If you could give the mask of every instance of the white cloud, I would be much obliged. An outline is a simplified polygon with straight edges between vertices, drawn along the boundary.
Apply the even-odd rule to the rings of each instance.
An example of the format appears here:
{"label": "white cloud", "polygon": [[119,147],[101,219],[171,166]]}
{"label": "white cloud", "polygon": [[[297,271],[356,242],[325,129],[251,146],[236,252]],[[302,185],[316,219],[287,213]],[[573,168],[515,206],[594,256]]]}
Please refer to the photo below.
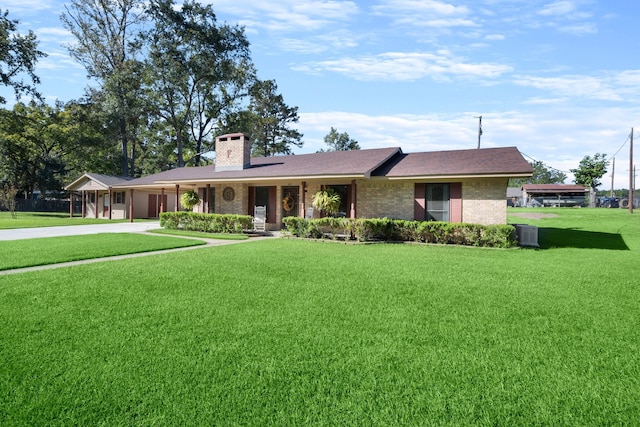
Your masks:
{"label": "white cloud", "polygon": [[214,6],[215,10],[237,16],[241,19],[242,23],[250,29],[259,28],[277,32],[313,31],[329,27],[337,22],[346,21],[358,13],[359,9],[355,1],[317,0],[282,0],[275,2],[268,2],[261,0],[222,0],[218,1],[206,0]]}
{"label": "white cloud", "polygon": [[539,15],[548,16],[550,15],[555,16],[562,16],[570,13],[576,10],[576,6],[570,1],[555,1],[557,2],[550,3],[544,6],[538,13]]}
{"label": "white cloud", "polygon": [[461,15],[465,15],[469,13],[469,9],[465,6],[455,6],[449,3],[433,0],[383,0],[377,5],[371,8],[377,14],[393,16],[418,15],[437,15],[442,16]]}
{"label": "white cloud", "polygon": [[316,54],[331,51],[353,48],[358,46],[358,37],[353,36],[347,32],[343,31],[337,31],[332,33],[323,34],[316,37],[310,37],[305,39],[293,38],[286,38],[279,41],[278,44],[283,50],[303,54]]}
{"label": "white cloud", "polygon": [[545,90],[558,95],[573,98],[582,98],[607,101],[625,101],[636,100],[640,89],[640,70],[629,70],[621,72],[590,76],[586,75],[567,75],[552,77],[526,76],[517,76],[514,80],[514,84]]}
{"label": "white cloud", "polygon": [[358,80],[388,80],[411,81],[427,77],[438,79],[448,79],[452,77],[462,77],[495,78],[513,70],[510,66],[500,64],[484,63],[471,63],[455,57],[447,51],[442,50],[435,53],[412,53],[392,52],[375,55],[352,58],[347,57],[335,60],[318,61],[295,67],[296,70],[307,72],[319,73],[324,71],[342,74]]}
{"label": "white cloud", "polygon": [[371,8],[374,15],[385,17],[390,19],[395,25],[400,26],[420,28],[420,27],[439,28],[445,29],[453,27],[474,27],[478,25],[475,22],[467,17],[470,12],[469,8],[465,6],[457,6],[445,2],[434,0],[383,0],[381,3]]}
{"label": "white cloud", "polygon": [[35,14],[43,11],[60,8],[59,2],[52,0],[4,0],[2,5],[0,8],[1,11],[8,10],[10,19],[15,19],[16,14],[26,15]]}
{"label": "white cloud", "polygon": [[592,34],[597,33],[597,26],[593,23],[587,22],[573,25],[561,25],[557,26],[558,31],[563,32],[570,34],[579,35]]}

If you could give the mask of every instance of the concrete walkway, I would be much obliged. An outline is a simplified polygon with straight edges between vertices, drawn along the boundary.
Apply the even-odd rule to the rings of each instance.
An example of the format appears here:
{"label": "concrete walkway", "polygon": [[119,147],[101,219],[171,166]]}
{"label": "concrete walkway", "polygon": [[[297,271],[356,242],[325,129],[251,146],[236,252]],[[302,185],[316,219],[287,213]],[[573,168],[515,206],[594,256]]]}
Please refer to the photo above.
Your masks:
{"label": "concrete walkway", "polygon": [[0,241],[7,240],[15,240],[35,238],[53,237],[77,235],[83,235],[104,233],[141,232],[153,229],[158,229],[160,226],[158,221],[146,221],[142,222],[127,222],[98,224],[65,226],[43,227],[15,229],[0,230]]}
{"label": "concrete walkway", "polygon": [[[160,228],[158,221],[148,221],[150,222],[103,224],[70,226],[50,227],[4,230],[0,230],[0,240],[6,241],[23,239],[78,235],[83,235],[105,233],[145,233],[149,230]],[[44,270],[77,265],[116,260],[197,249],[205,247],[218,246],[243,243],[271,238],[280,234],[275,232],[274,235],[253,237],[243,240],[212,239],[186,236],[170,236],[172,237],[193,239],[205,241],[205,245],[194,246],[120,255],[67,262],[6,270],[0,270],[0,276],[26,272]]]}

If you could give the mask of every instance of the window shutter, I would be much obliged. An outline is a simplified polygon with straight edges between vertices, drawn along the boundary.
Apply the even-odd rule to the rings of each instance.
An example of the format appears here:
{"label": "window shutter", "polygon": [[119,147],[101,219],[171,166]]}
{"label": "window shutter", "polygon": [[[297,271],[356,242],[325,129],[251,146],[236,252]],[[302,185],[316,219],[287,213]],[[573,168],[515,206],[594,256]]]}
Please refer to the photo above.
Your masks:
{"label": "window shutter", "polygon": [[426,189],[424,183],[416,183],[414,186],[414,219],[418,221],[424,221],[426,218],[426,202],[425,197]]}
{"label": "window shutter", "polygon": [[450,222],[455,222],[459,223],[462,222],[462,183],[458,182],[450,183]]}

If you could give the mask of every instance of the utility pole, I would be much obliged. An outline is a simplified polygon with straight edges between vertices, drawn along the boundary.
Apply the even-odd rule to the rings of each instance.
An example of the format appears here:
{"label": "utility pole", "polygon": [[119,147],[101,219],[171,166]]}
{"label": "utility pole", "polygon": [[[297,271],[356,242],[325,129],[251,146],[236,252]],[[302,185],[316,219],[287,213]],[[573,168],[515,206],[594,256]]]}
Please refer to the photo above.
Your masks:
{"label": "utility pole", "polygon": [[611,186],[610,197],[614,197],[614,185],[615,167],[615,157],[613,158],[612,167],[611,182]]}
{"label": "utility pole", "polygon": [[633,128],[631,128],[630,143],[630,164],[629,171],[630,169],[629,186],[629,212],[633,215],[634,189],[634,171],[633,148]]}
{"label": "utility pole", "polygon": [[481,139],[482,133],[482,116],[475,117],[479,119],[478,136],[478,143],[477,148],[480,149]]}

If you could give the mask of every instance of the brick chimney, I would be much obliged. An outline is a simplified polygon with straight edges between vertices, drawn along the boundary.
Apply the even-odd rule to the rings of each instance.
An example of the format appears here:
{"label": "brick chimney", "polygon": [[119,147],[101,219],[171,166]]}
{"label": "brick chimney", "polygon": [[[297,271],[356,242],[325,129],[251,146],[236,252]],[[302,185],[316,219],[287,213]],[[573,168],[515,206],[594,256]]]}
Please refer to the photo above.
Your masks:
{"label": "brick chimney", "polygon": [[231,171],[242,170],[250,166],[251,150],[251,141],[249,137],[241,133],[233,133],[220,136],[216,138],[216,152],[215,171]]}

